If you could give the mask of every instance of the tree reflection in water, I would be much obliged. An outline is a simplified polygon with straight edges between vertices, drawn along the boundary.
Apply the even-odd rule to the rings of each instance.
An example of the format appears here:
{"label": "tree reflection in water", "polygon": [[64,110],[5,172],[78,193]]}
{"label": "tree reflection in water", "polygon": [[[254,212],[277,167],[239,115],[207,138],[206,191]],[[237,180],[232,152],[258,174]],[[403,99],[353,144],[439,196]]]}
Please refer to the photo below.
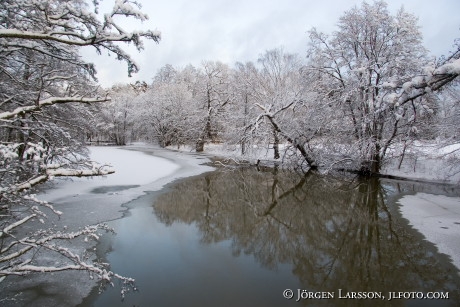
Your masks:
{"label": "tree reflection in water", "polygon": [[[168,225],[177,222],[197,224],[202,236],[202,242],[209,244],[226,240],[232,240],[232,253],[237,257],[240,253],[251,254],[266,268],[275,269],[279,263],[288,263],[294,266],[293,272],[307,291],[344,291],[381,291],[386,295],[391,291],[449,292],[449,301],[436,301],[438,305],[459,302],[459,279],[455,267],[434,251],[431,245],[424,242],[399,214],[395,206],[386,202],[388,193],[377,178],[365,180],[347,180],[310,173],[305,176],[291,172],[278,170],[258,171],[252,168],[239,168],[231,171],[219,171],[185,180],[172,187],[172,191],[162,195],[155,201],[154,210],[159,220]],[[370,301],[340,300],[343,305],[368,305]],[[393,305],[405,305],[407,300],[392,301]],[[388,305],[387,301],[372,301],[377,305]]]}

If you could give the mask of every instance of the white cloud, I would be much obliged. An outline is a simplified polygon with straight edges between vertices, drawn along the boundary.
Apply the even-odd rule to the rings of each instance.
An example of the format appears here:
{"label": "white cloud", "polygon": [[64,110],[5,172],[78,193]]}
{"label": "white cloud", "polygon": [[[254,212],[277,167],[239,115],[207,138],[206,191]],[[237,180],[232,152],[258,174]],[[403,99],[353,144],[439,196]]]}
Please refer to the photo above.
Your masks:
{"label": "white cloud", "polygon": [[[141,0],[143,6],[142,11],[148,14],[150,19],[143,23],[129,21],[122,24],[127,30],[140,29],[159,29],[162,33],[161,43],[145,42],[145,49],[142,53],[129,49],[135,60],[141,67],[141,71],[132,78],[128,78],[126,65],[104,56],[84,55],[96,64],[99,80],[103,86],[109,86],[115,83],[130,82],[137,80],[144,80],[150,82],[158,69],[167,64],[175,66],[184,66],[188,64],[199,65],[202,60],[219,60],[231,65],[237,61],[255,61],[265,50],[283,46],[286,51],[304,55],[308,41],[307,31],[313,27],[327,33],[332,33],[339,18],[344,11],[361,4],[361,0],[283,0],[197,0],[193,1],[181,0],[155,1]],[[431,0],[388,0],[389,9],[393,14],[403,5],[407,11],[419,17],[419,23],[425,39],[425,46],[434,54],[438,56],[451,50],[454,39],[460,36],[458,13],[460,9],[460,0],[442,0],[435,3]],[[100,12],[108,12],[111,1],[105,0]]]}

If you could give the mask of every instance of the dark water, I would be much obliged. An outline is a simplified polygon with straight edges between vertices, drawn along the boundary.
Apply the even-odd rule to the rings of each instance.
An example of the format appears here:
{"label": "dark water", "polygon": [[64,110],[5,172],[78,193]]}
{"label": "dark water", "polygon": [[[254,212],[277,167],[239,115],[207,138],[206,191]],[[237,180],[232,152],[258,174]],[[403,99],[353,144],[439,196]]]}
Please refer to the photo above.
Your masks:
{"label": "dark water", "polygon": [[102,186],[94,188],[90,191],[90,193],[99,194],[111,193],[126,190],[133,188],[139,187],[141,185],[116,185],[114,186]]}
{"label": "dark water", "polygon": [[[460,286],[459,273],[446,256],[441,254],[403,219],[394,200],[403,194],[419,191],[458,195],[458,191],[449,187],[382,181],[375,179],[364,180],[337,178],[312,174],[304,175],[282,171],[262,171],[244,169],[222,170],[187,179],[172,185],[161,195],[149,194],[130,203],[129,215],[112,223],[118,234],[103,238],[99,249],[108,251],[106,257],[113,271],[136,279],[137,291],[131,292],[121,302],[119,286],[105,290],[100,296],[96,288],[81,306],[282,306],[286,305],[335,306],[460,306]],[[400,299],[388,301],[389,293],[402,291],[429,292],[448,292],[449,299],[440,300]],[[302,299],[297,303],[299,289],[311,292],[327,292],[328,299]],[[341,299],[352,292],[377,292],[378,299]],[[290,301],[282,297],[284,289],[293,289],[294,296]]]}

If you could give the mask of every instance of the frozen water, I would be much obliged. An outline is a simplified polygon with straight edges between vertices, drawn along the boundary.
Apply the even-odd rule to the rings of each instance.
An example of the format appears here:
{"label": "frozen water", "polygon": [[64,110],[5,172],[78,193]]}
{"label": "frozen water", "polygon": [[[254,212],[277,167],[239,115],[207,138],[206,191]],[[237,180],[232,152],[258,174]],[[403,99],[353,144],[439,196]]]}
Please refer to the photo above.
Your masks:
{"label": "frozen water", "polygon": [[141,152],[112,147],[90,147],[90,159],[101,164],[108,164],[115,168],[115,173],[107,176],[97,176],[90,178],[55,179],[56,185],[52,190],[46,191],[46,194],[41,195],[41,199],[49,201],[53,201],[63,198],[87,193],[96,188],[116,186],[132,186],[132,187],[144,185],[152,182],[171,174],[177,170],[180,166],[166,159],[154,156]]}
{"label": "frozen water", "polygon": [[436,195],[424,193],[418,193],[414,195],[407,195],[398,200],[401,204],[400,210],[401,210],[403,217],[407,218],[412,226],[424,235],[428,240],[436,245],[441,253],[449,255],[452,259],[454,265],[460,269],[460,197],[450,197],[442,195]]}

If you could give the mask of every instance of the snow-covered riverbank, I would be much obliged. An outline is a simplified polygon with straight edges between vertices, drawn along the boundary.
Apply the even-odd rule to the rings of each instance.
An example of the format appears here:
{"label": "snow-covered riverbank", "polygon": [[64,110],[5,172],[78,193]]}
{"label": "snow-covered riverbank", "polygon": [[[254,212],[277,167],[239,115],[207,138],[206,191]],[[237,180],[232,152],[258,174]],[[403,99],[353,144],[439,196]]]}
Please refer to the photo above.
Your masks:
{"label": "snow-covered riverbank", "polygon": [[[415,141],[411,146],[404,150],[404,158],[401,162],[402,151],[404,146],[400,144],[391,150],[387,156],[387,160],[381,171],[382,175],[391,176],[424,182],[428,182],[448,184],[460,184],[460,150],[460,143],[452,144],[448,145],[441,142],[431,141]],[[265,161],[275,161],[282,162],[285,158],[285,151],[289,146],[289,144],[280,144],[281,159],[273,159],[274,153],[272,145],[267,147],[254,145],[242,156],[240,145],[206,143],[204,154],[215,156],[224,157],[236,161],[246,160],[253,164],[258,160]],[[183,145],[178,148],[174,146],[167,147],[172,150],[190,153],[195,151],[194,147],[187,145]],[[322,171],[326,171],[330,170],[327,165],[319,169]]]}
{"label": "snow-covered riverbank", "polygon": [[[82,178],[76,178],[64,180],[57,179],[47,184],[47,188],[38,195],[40,199],[49,201],[55,208],[63,213],[60,217],[49,215],[46,228],[54,224],[56,229],[75,230],[84,226],[109,221],[123,217],[127,209],[123,205],[141,196],[147,191],[159,191],[167,184],[177,179],[197,175],[214,169],[202,164],[210,161],[206,157],[188,153],[179,153],[153,146],[141,144],[135,144],[130,146],[120,147],[90,147],[91,159],[102,164],[110,164],[117,172],[104,177]],[[96,284],[96,281],[90,279],[86,272],[64,272],[49,274],[35,274],[25,277],[9,277],[1,283],[0,305],[5,306],[76,306],[87,296]],[[79,253],[90,247],[86,242],[76,241],[71,243],[73,249]]]}

